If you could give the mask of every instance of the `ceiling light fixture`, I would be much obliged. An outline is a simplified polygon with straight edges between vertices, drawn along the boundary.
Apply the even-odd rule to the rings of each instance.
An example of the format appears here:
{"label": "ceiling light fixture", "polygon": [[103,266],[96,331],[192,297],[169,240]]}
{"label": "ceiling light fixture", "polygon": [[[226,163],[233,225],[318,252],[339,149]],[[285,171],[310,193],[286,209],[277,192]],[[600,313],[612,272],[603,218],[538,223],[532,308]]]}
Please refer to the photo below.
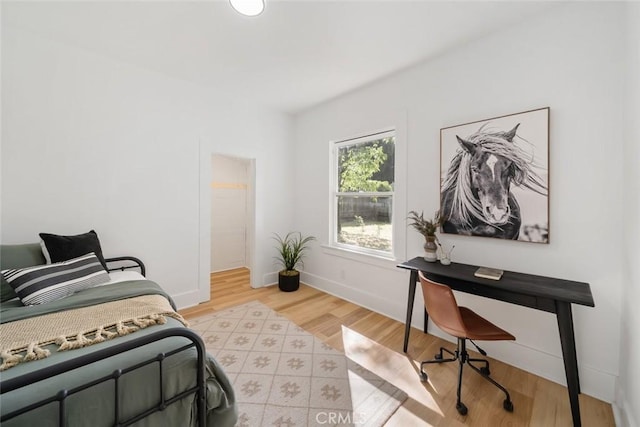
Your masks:
{"label": "ceiling light fixture", "polygon": [[255,16],[259,15],[263,11],[265,7],[264,0],[229,0],[232,7],[238,12],[246,16]]}

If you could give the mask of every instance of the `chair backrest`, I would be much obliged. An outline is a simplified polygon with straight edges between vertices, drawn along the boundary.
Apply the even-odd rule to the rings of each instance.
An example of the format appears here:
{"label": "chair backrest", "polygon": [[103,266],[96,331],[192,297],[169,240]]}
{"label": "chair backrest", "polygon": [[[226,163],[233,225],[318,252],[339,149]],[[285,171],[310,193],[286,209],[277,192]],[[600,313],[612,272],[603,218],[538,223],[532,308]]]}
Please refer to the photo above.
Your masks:
{"label": "chair backrest", "polygon": [[430,317],[435,324],[445,332],[456,337],[464,338],[467,335],[465,326],[459,308],[452,290],[448,286],[434,282],[428,279],[419,271],[419,276],[423,292],[425,306]]}

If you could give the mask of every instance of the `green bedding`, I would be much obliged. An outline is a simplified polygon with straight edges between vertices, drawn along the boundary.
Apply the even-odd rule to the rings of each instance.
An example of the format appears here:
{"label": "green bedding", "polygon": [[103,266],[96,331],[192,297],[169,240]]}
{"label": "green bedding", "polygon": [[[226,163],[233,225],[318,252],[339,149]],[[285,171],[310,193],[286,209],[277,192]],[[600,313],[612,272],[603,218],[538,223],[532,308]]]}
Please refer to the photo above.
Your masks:
{"label": "green bedding", "polygon": [[[79,385],[109,374],[115,370],[151,358],[162,352],[166,352],[191,342],[185,338],[171,337],[46,380],[13,392],[3,394],[0,411],[3,415],[17,408],[53,395],[63,388],[69,390]],[[63,299],[39,306],[24,307],[18,302],[3,302],[0,307],[0,319],[2,323],[53,312],[148,294],[159,294],[167,296],[157,284],[146,280],[125,282],[88,289]],[[114,381],[110,380],[67,399],[66,426],[112,426],[115,412]],[[122,376],[120,387],[119,407],[122,421],[158,403],[160,399],[159,365],[155,363]],[[237,418],[234,393],[227,377],[213,357],[207,355],[207,426],[233,426]],[[167,324],[152,326],[129,335],[76,350],[60,352],[53,351],[49,357],[42,360],[23,363],[0,373],[0,380],[8,379],[82,355],[93,352],[106,346],[135,339],[163,328],[183,327],[179,321],[167,317]],[[194,348],[166,358],[163,369],[164,392],[166,399],[196,384],[196,352]],[[138,426],[197,426],[195,396],[191,395],[134,424]],[[57,409],[53,403],[38,410],[2,423],[3,427],[20,426],[57,426]]]}
{"label": "green bedding", "polygon": [[175,310],[175,305],[170,296],[163,291],[155,282],[148,280],[138,280],[121,282],[110,285],[96,287],[87,289],[62,299],[39,305],[25,307],[18,299],[0,303],[0,323],[6,323],[45,314],[89,306],[112,301],[139,296],[146,295],[156,294],[165,296],[171,303]]}

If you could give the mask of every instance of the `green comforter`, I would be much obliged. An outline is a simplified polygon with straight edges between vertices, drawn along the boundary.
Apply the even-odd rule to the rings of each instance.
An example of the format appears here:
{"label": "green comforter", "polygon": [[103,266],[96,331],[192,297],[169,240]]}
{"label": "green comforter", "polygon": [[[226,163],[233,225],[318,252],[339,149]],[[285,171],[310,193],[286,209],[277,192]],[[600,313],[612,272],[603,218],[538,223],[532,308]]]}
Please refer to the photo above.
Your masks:
{"label": "green comforter", "polygon": [[[159,365],[155,363],[122,376],[119,384],[120,392],[118,403],[122,421],[158,403],[160,398],[160,386],[164,389],[166,399],[196,384],[196,352],[193,348],[165,359],[163,369],[163,385],[159,384]],[[109,374],[117,369],[137,363],[189,343],[185,337],[171,337],[78,369],[18,390],[2,395],[0,411],[3,415],[19,408],[53,395],[62,389],[70,390],[79,385]],[[24,307],[17,301],[1,303],[0,311],[0,322],[4,323],[49,313],[148,294],[162,294],[171,300],[156,283],[145,280],[124,282],[85,290],[66,298],[39,306]],[[113,426],[116,402],[114,398],[114,381],[110,380],[68,398],[65,410],[65,426]],[[206,361],[207,381],[207,426],[233,426],[237,418],[234,392],[227,377],[213,357],[208,356]],[[182,327],[182,323],[167,317],[167,323],[146,328],[129,335],[76,350],[61,352],[54,351],[47,359],[23,363],[0,373],[0,380],[12,378],[91,352],[112,344],[135,339],[163,328]],[[195,396],[191,395],[134,424],[138,426],[196,426]],[[2,423],[3,427],[20,426],[57,426],[58,409],[56,404],[50,404],[45,407]]]}

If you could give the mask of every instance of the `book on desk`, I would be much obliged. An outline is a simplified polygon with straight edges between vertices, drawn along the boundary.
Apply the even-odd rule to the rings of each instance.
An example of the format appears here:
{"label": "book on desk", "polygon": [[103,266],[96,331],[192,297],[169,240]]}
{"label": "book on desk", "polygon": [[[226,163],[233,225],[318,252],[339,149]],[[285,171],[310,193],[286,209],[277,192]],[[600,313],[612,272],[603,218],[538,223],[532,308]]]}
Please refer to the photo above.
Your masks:
{"label": "book on desk", "polygon": [[494,280],[500,280],[503,274],[503,270],[492,268],[484,267],[480,267],[475,271],[474,276],[487,279]]}

